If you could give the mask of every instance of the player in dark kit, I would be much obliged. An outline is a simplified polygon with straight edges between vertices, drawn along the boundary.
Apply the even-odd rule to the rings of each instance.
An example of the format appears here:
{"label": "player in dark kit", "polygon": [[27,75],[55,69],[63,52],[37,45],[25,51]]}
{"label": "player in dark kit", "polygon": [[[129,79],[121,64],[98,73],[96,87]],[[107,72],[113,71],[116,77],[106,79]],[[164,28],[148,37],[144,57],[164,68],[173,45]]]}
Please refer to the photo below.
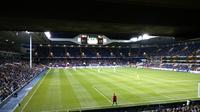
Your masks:
{"label": "player in dark kit", "polygon": [[114,102],[117,106],[117,97],[114,92],[113,96],[112,101],[113,99],[113,104],[111,105],[114,105]]}

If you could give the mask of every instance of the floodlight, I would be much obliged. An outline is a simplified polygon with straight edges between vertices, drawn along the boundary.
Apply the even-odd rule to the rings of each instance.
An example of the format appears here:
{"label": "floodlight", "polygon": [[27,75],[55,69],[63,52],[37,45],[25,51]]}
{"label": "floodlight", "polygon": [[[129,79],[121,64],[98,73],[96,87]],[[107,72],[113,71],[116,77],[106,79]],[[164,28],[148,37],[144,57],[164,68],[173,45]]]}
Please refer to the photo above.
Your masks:
{"label": "floodlight", "polygon": [[29,31],[25,31],[25,33],[30,34],[30,32]]}
{"label": "floodlight", "polygon": [[149,39],[157,37],[158,36],[151,36],[147,34],[143,34],[143,36],[142,34],[143,40]]}
{"label": "floodlight", "polygon": [[50,32],[46,31],[48,32],[44,32],[44,33],[48,39],[52,37],[51,36]]}
{"label": "floodlight", "polygon": [[137,41],[143,40],[143,36],[139,36]]}
{"label": "floodlight", "polygon": [[152,38],[147,34],[143,34],[142,37],[143,40]]}
{"label": "floodlight", "polygon": [[130,39],[133,43],[134,42],[138,41],[138,38],[136,37],[134,37]]}

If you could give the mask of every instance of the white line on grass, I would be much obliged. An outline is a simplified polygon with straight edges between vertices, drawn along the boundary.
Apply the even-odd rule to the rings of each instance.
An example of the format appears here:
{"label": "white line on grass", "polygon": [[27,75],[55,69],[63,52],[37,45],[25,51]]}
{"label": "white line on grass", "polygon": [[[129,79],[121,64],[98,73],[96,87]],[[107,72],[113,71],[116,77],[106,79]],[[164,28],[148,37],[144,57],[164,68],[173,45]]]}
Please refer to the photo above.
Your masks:
{"label": "white line on grass", "polygon": [[103,93],[94,86],[92,87],[100,94],[109,102],[112,104],[112,101],[106,97]]}
{"label": "white line on grass", "polygon": [[[26,93],[23,98],[20,99],[19,103],[21,103],[24,98],[29,94],[27,93]],[[11,112],[15,112],[13,111],[20,105],[18,104],[11,110]]]}
{"label": "white line on grass", "polygon": [[32,94],[29,98],[28,100],[23,107],[21,111],[22,112],[23,112],[23,111],[28,104],[32,98],[33,96],[36,92],[46,77],[50,70],[48,70],[48,71],[45,75],[43,79],[41,80],[39,84],[36,88]]}

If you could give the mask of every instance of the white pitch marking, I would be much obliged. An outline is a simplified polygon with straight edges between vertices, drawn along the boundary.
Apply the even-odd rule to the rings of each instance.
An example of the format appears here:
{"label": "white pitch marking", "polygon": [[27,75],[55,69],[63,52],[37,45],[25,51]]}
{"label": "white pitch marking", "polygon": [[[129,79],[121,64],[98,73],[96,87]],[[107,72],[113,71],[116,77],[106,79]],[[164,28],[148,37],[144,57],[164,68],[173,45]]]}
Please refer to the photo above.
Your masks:
{"label": "white pitch marking", "polygon": [[94,86],[92,87],[100,94],[109,102],[112,104],[112,101],[109,99],[100,91]]}
{"label": "white pitch marking", "polygon": [[23,112],[23,111],[28,104],[32,98],[33,96],[36,92],[46,77],[50,70],[48,70],[48,71],[45,75],[43,79],[42,79],[37,87],[34,91],[33,93],[23,107],[21,111],[22,112]]}

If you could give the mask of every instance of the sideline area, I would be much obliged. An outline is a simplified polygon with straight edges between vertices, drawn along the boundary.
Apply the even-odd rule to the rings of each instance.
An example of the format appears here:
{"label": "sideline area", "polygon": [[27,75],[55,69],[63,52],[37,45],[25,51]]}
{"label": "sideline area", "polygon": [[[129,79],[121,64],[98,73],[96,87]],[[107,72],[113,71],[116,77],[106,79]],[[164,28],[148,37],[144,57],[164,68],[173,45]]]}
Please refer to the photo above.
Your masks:
{"label": "sideline area", "polygon": [[37,76],[29,83],[19,91],[17,97],[11,97],[8,101],[8,102],[3,105],[0,109],[0,112],[13,112],[18,105],[29,92],[29,90],[30,92],[32,88],[36,85],[38,81],[42,79],[42,78],[48,70],[49,69],[47,69],[43,71]]}

